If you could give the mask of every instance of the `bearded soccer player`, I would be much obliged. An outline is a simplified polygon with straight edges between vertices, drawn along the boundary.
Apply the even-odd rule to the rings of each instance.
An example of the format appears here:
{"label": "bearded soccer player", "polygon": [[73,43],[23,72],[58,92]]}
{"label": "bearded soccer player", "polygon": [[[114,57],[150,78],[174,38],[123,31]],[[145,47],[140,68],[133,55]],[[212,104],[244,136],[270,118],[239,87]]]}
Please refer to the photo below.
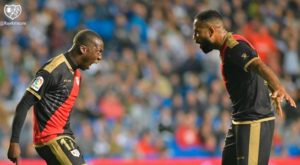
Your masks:
{"label": "bearded soccer player", "polygon": [[[271,107],[271,98],[274,102],[276,111],[281,117],[282,113],[281,103],[284,99],[293,107],[297,107],[294,101],[288,94],[273,71],[262,62],[254,47],[242,36],[228,32],[224,27],[222,16],[217,11],[210,10],[199,13],[195,16],[193,25],[194,31],[194,39],[200,46],[204,53],[207,53],[214,49],[220,50],[222,74],[225,85],[230,97],[233,107],[231,128],[229,129],[225,140],[225,144],[222,155],[222,165],[267,165],[269,160],[270,153],[274,128],[274,123],[275,117]],[[269,96],[269,89],[271,93]]]}
{"label": "bearded soccer player", "polygon": [[82,154],[77,144],[75,143],[73,134],[70,128],[70,115],[75,101],[79,92],[81,78],[80,75],[80,70],[86,70],[93,64],[101,61],[104,44],[102,38],[94,32],[89,30],[81,30],[74,37],[72,46],[68,52],[59,55],[51,59],[43,66],[38,71],[34,79],[27,89],[23,97],[17,106],[12,127],[12,132],[8,154],[8,158],[13,162],[17,162],[21,151],[20,150],[19,140],[20,134],[27,112],[31,106],[34,106],[34,144],[37,152],[49,165],[56,165],[60,164],[67,165],[71,164],[76,165],[80,165],[85,164]]}

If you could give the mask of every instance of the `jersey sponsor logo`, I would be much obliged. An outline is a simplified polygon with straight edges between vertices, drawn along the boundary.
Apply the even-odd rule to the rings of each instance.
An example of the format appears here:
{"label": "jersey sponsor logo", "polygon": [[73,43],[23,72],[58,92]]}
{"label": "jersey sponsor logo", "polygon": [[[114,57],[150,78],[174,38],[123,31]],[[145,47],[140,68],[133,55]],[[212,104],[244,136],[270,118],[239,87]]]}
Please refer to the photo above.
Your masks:
{"label": "jersey sponsor logo", "polygon": [[44,81],[43,77],[39,76],[34,80],[34,81],[31,86],[31,88],[35,90],[36,91],[38,91],[42,85]]}
{"label": "jersey sponsor logo", "polygon": [[71,154],[76,157],[79,157],[80,155],[80,153],[78,149],[75,149],[71,151]]}
{"label": "jersey sponsor logo", "polygon": [[237,160],[242,160],[246,158],[243,156],[239,156],[241,157],[237,157]]}
{"label": "jersey sponsor logo", "polygon": [[70,83],[72,81],[69,79],[64,79],[65,84],[66,83]]}

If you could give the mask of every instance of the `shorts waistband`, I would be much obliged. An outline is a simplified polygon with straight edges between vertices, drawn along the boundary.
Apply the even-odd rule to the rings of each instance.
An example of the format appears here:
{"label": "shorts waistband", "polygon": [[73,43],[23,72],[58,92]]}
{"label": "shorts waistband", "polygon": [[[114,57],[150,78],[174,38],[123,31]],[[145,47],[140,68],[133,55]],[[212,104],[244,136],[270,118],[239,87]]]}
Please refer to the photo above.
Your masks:
{"label": "shorts waistband", "polygon": [[43,147],[43,146],[51,144],[58,140],[63,138],[67,138],[73,140],[74,142],[74,138],[72,136],[66,135],[62,135],[58,136],[56,138],[52,139],[49,141],[44,143],[38,144],[34,144],[34,147]]}
{"label": "shorts waistband", "polygon": [[275,119],[274,115],[273,117],[264,118],[256,120],[246,121],[236,121],[232,120],[232,123],[236,125],[245,124],[247,124],[258,123],[272,120],[276,120]]}

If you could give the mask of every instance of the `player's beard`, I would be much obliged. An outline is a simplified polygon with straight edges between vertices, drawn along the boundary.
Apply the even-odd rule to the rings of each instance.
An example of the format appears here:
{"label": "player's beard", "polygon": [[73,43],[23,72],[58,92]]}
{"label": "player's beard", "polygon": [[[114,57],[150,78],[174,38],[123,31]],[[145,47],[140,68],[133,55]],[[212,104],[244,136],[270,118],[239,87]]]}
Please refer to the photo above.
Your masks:
{"label": "player's beard", "polygon": [[78,66],[81,70],[88,70],[90,67],[91,66],[86,63],[84,63]]}
{"label": "player's beard", "polygon": [[207,39],[205,40],[200,43],[200,47],[204,53],[208,53],[214,49],[217,49],[217,47],[212,43],[208,40]]}

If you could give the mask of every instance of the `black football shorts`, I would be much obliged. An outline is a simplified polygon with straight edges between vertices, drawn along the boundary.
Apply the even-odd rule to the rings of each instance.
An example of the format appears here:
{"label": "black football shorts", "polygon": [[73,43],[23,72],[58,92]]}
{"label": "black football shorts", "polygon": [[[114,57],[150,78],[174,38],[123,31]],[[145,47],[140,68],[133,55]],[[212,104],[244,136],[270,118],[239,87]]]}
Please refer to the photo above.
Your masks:
{"label": "black football shorts", "polygon": [[69,136],[63,135],[65,136],[59,136],[54,139],[49,141],[44,144],[39,145],[35,145],[35,148],[37,152],[47,163],[47,165],[84,165],[85,163],[82,153],[79,148],[77,144],[75,143],[74,139]]}
{"label": "black football shorts", "polygon": [[272,142],[273,135],[274,131],[275,117],[271,117],[253,121],[243,121],[239,122],[235,121],[232,121],[232,125],[228,132],[226,136],[224,149],[222,155],[222,165],[268,165],[270,154]]}

